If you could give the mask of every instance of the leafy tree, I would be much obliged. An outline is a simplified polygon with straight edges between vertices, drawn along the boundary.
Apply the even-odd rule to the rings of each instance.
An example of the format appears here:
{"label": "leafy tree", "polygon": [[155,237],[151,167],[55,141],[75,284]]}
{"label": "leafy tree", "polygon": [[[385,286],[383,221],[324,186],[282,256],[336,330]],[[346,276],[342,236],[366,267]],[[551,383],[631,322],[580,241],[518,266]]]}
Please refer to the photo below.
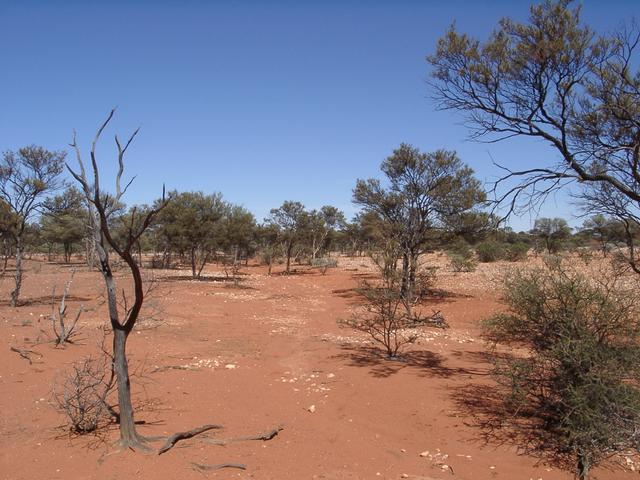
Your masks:
{"label": "leafy tree", "polygon": [[520,432],[525,446],[550,456],[568,468],[574,469],[578,478],[585,480],[594,466],[614,454],[629,449],[637,450],[640,438],[640,319],[636,291],[622,286],[621,277],[613,275],[603,276],[595,282],[560,263],[548,267],[530,270],[514,271],[506,278],[504,300],[509,310],[484,322],[486,335],[493,342],[513,346],[530,353],[509,357],[497,356],[495,375],[506,391],[503,397],[507,408],[503,420]]}
{"label": "leafy tree", "polygon": [[286,259],[286,273],[290,274],[290,262],[293,249],[300,240],[303,234],[308,221],[308,214],[305,210],[304,205],[299,202],[285,201],[279,208],[270,210],[270,216],[266,221],[278,229],[280,240],[283,242]]}
{"label": "leafy tree", "polygon": [[548,253],[555,253],[561,250],[563,241],[570,237],[571,233],[571,229],[563,218],[540,218],[535,221],[534,226],[531,232],[533,235],[543,242],[544,246]]}
{"label": "leafy tree", "polygon": [[44,240],[50,244],[61,243],[63,248],[65,262],[70,262],[74,244],[81,242],[87,236],[89,219],[84,197],[82,193],[74,187],[70,187],[63,193],[47,200],[43,204],[44,214],[41,218],[41,234]]}
{"label": "leafy tree", "polygon": [[15,229],[17,222],[14,217],[15,215],[8,203],[1,199],[0,200],[0,237],[3,259],[2,276],[6,271],[7,265],[13,249],[15,236]]}
{"label": "leafy tree", "polygon": [[278,226],[272,223],[267,222],[258,226],[256,230],[256,234],[263,261],[268,265],[268,275],[271,275],[274,261],[276,261],[281,254],[279,234],[279,230]]}
{"label": "leafy tree", "polygon": [[[529,22],[521,23],[505,18],[485,42],[481,42],[451,27],[438,42],[435,53],[427,58],[432,70],[432,91],[441,108],[455,110],[465,114],[472,137],[492,141],[527,137],[545,142],[558,154],[540,158],[560,158],[556,163],[541,163],[523,171],[502,167],[505,174],[496,184],[496,192],[501,185],[508,185],[506,191],[497,193],[495,202],[508,204],[510,212],[521,207],[530,207],[542,201],[552,192],[576,181],[582,186],[581,196],[589,209],[618,219],[631,230],[640,222],[640,74],[633,67],[640,38],[637,28],[621,29],[614,34],[598,35],[581,21],[579,6],[571,8],[568,0],[548,1],[530,8]],[[626,237],[630,248],[629,263],[640,274],[633,243],[633,234]]]}
{"label": "leafy tree", "polygon": [[11,294],[11,306],[17,306],[23,277],[22,258],[26,246],[25,241],[27,228],[36,213],[40,211],[46,195],[59,187],[58,178],[64,167],[65,152],[52,152],[38,146],[32,145],[20,149],[16,152],[8,151],[4,152],[0,167],[0,198],[10,207],[14,224],[10,230],[14,238],[16,263],[15,276],[15,287]]}
{"label": "leafy tree", "polygon": [[393,237],[400,247],[402,258],[402,273],[401,296],[410,304],[414,297],[414,291],[419,255],[424,252],[435,231],[445,229],[449,219],[471,209],[485,200],[485,195],[478,180],[473,175],[473,170],[464,164],[454,151],[441,150],[431,153],[422,153],[416,148],[403,143],[393,154],[382,162],[381,168],[388,182],[388,187],[384,187],[378,179],[358,180],[353,193],[353,201],[363,207],[365,211],[375,213],[385,224],[385,235]]}
{"label": "leafy tree", "polygon": [[180,192],[175,191],[170,193],[171,201],[157,216],[156,235],[160,237],[166,247],[187,256],[190,264],[193,278],[200,278],[203,269],[206,264],[210,260],[221,243],[222,221],[227,211],[228,207],[219,193],[207,195],[201,192]]}
{"label": "leafy tree", "polygon": [[222,239],[223,247],[232,253],[235,262],[238,262],[241,251],[247,258],[253,247],[253,243],[255,235],[256,224],[254,215],[243,207],[236,205],[229,205],[222,221]]}
{"label": "leafy tree", "polygon": [[471,210],[447,218],[447,230],[455,237],[460,237],[470,244],[474,244],[480,241],[495,230],[497,226],[497,219],[489,213]]}
{"label": "leafy tree", "polygon": [[601,214],[597,214],[584,221],[581,231],[581,233],[585,234],[599,243],[600,249],[606,257],[608,250],[608,245],[612,242],[625,241],[625,228],[621,223],[621,222],[614,219],[608,218]]}
{"label": "leafy tree", "polygon": [[326,205],[319,210],[313,210],[309,212],[306,227],[306,231],[311,252],[311,258],[315,259],[320,251],[328,247],[334,236],[336,231],[344,226],[346,222],[343,212],[335,207]]}
{"label": "leafy tree", "polygon": [[359,256],[364,251],[371,251],[375,245],[379,245],[383,243],[385,226],[383,219],[374,211],[362,211],[355,215],[352,221],[345,224],[342,232],[351,252]]}

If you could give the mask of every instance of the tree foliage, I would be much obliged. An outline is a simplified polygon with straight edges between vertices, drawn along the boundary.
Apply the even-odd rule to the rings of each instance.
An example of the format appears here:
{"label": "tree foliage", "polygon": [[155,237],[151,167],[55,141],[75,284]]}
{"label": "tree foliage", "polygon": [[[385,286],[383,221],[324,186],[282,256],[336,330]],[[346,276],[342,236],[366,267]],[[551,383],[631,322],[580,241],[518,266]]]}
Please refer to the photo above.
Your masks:
{"label": "tree foliage", "polygon": [[373,213],[384,222],[385,237],[395,239],[400,248],[403,262],[402,273],[402,296],[410,302],[413,298],[418,257],[425,249],[436,231],[446,229],[449,220],[464,213],[484,201],[485,195],[478,180],[473,176],[473,170],[464,164],[454,151],[439,150],[431,153],[422,153],[416,148],[403,143],[393,154],[382,162],[381,169],[385,175],[388,186],[384,186],[379,179],[358,180],[353,193],[353,201],[364,208],[365,212]]}
{"label": "tree foliage", "polygon": [[[441,108],[455,110],[464,114],[473,138],[497,141],[515,137],[527,137],[546,142],[559,156],[559,162],[542,163],[520,171],[503,166],[504,175],[495,185],[495,202],[508,204],[509,212],[538,205],[553,191],[575,181],[582,183],[581,196],[590,209],[617,218],[630,227],[640,223],[640,74],[633,66],[640,38],[637,28],[624,28],[613,34],[599,35],[581,21],[580,6],[572,7],[568,0],[548,1],[531,7],[528,22],[522,23],[506,18],[502,20],[484,43],[458,31],[453,25],[438,42],[435,53],[427,57],[432,69],[432,91]],[[628,236],[631,266],[638,272],[632,236]]]}
{"label": "tree foliage", "polygon": [[535,221],[534,226],[531,232],[542,244],[548,253],[556,253],[562,249],[563,243],[571,234],[571,229],[563,218],[540,218]]}
{"label": "tree foliage", "polygon": [[46,242],[52,244],[62,244],[64,256],[66,262],[70,261],[74,245],[80,242],[87,236],[89,220],[86,202],[82,193],[76,187],[71,187],[61,194],[46,200],[43,205],[44,213],[40,220],[41,226],[41,235]]}
{"label": "tree foliage", "polygon": [[59,151],[49,151],[40,146],[31,145],[20,149],[16,152],[10,151],[4,152],[0,167],[0,197],[10,208],[11,214],[8,218],[12,219],[14,223],[8,231],[14,236],[16,257],[15,286],[11,294],[11,306],[17,306],[22,282],[22,256],[25,246],[26,233],[30,222],[36,213],[41,211],[46,195],[59,187],[58,178],[64,167],[65,152]]}

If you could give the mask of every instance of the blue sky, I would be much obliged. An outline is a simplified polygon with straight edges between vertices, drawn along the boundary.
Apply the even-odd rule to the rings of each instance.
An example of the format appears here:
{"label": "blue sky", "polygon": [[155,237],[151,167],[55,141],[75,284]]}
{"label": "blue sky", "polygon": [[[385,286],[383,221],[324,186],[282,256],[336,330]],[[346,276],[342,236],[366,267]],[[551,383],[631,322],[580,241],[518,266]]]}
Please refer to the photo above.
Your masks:
{"label": "blue sky", "polygon": [[[138,176],[126,200],[130,203],[148,202],[159,196],[164,182],[168,189],[221,191],[226,199],[249,208],[261,220],[285,200],[299,200],[312,209],[331,203],[352,216],[351,191],[357,178],[379,177],[379,163],[404,141],[427,151],[444,148],[457,150],[482,180],[491,180],[497,173],[489,158],[511,165],[525,165],[555,154],[545,146],[517,140],[491,145],[469,142],[459,115],[437,111],[429,98],[427,55],[433,51],[437,39],[454,20],[459,30],[484,38],[503,15],[522,20],[527,18],[529,1],[276,1],[128,1],[0,1],[0,150],[13,150],[32,142],[50,149],[67,149],[74,128],[86,156],[95,131],[112,106],[119,108],[97,154],[106,176],[113,171],[114,156],[113,133],[125,136],[140,125],[140,134],[131,148],[127,163],[127,173]],[[583,2],[583,18],[597,30],[610,31],[640,12],[637,1],[588,1]],[[540,214],[547,216],[569,215],[576,209],[563,198],[551,199]],[[529,229],[532,218],[527,216],[511,220],[515,229]]]}

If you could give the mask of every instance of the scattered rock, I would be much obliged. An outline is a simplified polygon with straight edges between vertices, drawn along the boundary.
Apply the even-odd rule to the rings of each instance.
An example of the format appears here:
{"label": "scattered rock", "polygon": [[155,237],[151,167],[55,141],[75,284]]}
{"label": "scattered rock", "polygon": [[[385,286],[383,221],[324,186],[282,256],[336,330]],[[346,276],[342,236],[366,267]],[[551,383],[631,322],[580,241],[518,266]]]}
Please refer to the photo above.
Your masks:
{"label": "scattered rock", "polygon": [[315,413],[316,409],[316,406],[314,405],[312,405],[307,408],[307,410],[311,413]]}

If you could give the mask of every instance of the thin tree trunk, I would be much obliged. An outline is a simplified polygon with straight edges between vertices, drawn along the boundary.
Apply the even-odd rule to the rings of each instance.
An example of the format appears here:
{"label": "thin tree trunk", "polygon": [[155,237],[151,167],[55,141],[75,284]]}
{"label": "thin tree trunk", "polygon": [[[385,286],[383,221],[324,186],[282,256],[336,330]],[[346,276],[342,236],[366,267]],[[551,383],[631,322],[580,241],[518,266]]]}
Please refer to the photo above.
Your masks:
{"label": "thin tree trunk", "polygon": [[590,463],[587,457],[583,453],[578,453],[576,469],[576,473],[578,480],[588,480],[588,478],[590,467]]}
{"label": "thin tree trunk", "polygon": [[114,356],[114,366],[118,395],[118,408],[119,418],[120,440],[123,447],[138,446],[141,441],[141,438],[135,429],[134,414],[131,398],[131,391],[127,359],[126,356],[126,343],[128,338],[129,332],[122,327],[114,328],[113,350]]}
{"label": "thin tree trunk", "polygon": [[410,271],[410,261],[408,253],[404,252],[402,259],[402,273],[401,292],[401,297],[406,301],[409,288],[410,278],[409,269]]}
{"label": "thin tree trunk", "polygon": [[23,251],[22,240],[23,239],[19,238],[16,245],[16,262],[14,280],[15,278],[15,287],[11,294],[11,301],[10,305],[13,307],[16,307],[18,303],[21,288],[22,280],[22,255]]}
{"label": "thin tree trunk", "polygon": [[293,244],[292,242],[288,244],[287,249],[287,253],[286,270],[286,274],[289,274],[290,272],[290,261],[292,252]]}

